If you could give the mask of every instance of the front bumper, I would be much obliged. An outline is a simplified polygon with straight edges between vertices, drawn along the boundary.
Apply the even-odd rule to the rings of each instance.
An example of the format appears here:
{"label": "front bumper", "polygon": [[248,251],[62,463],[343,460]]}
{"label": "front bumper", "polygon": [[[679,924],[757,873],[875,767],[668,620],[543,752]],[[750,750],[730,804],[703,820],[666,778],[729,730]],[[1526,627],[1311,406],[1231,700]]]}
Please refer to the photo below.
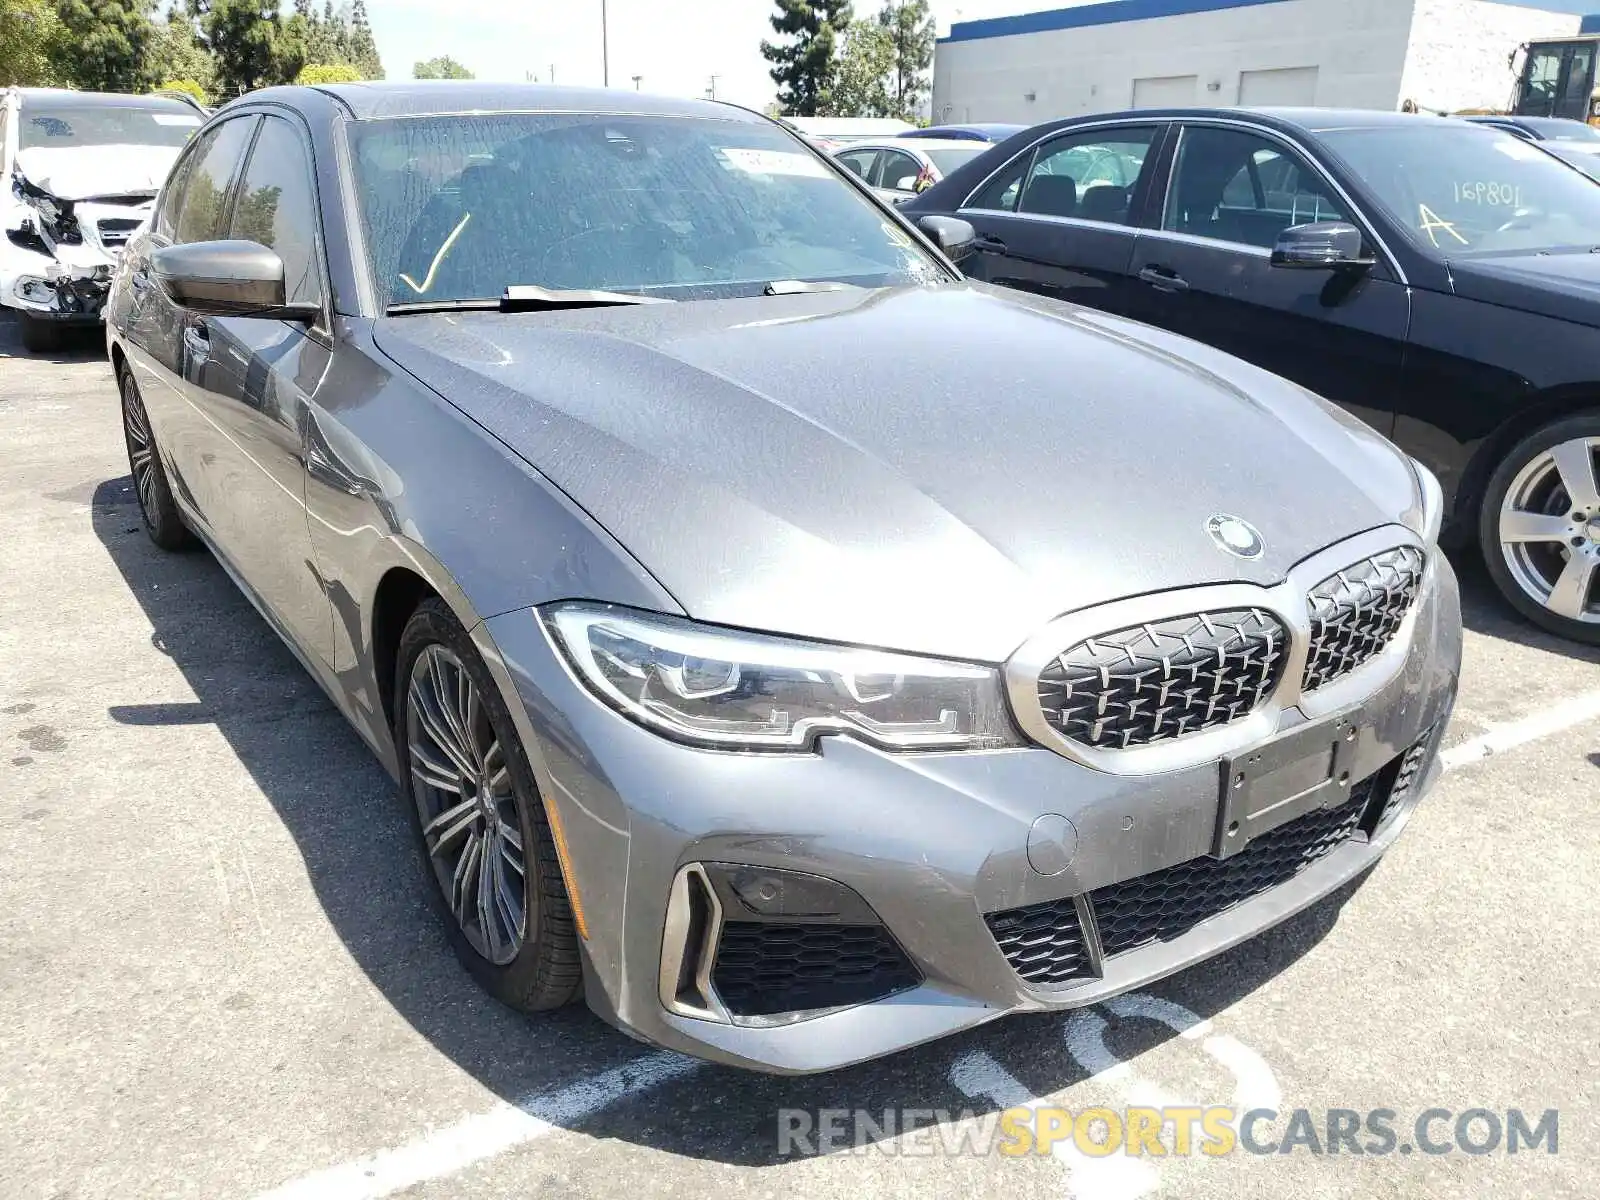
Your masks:
{"label": "front bumper", "polygon": [[10,243],[0,247],[0,304],[26,313],[36,319],[75,325],[93,325],[103,321],[103,311],[110,289],[114,262],[91,247],[80,246],[64,247],[74,253],[63,259]]}
{"label": "front bumper", "polygon": [[[1392,843],[1439,771],[1430,746],[1417,781],[1377,828],[1353,834],[1289,879],[1174,937],[1096,961],[1092,977],[1060,984],[1030,985],[1008,963],[984,916],[1087,893],[1207,856],[1213,847],[1220,803],[1216,762],[1155,775],[1119,776],[1091,769],[1043,748],[947,754],[888,754],[844,738],[824,738],[816,755],[739,755],[693,749],[665,741],[602,705],[570,675],[533,614],[516,611],[488,620],[477,633],[502,686],[522,701],[512,706],[548,804],[558,812],[567,862],[587,921],[585,996],[598,1013],[640,1039],[733,1065],[791,1074],[827,1070],[876,1057],[1014,1012],[1083,1006],[1171,974],[1241,942],[1316,902],[1372,865]],[[878,917],[920,975],[921,983],[886,998],[800,1019],[765,1017],[717,1021],[669,1010],[663,1003],[662,952],[669,896],[684,867],[697,863],[747,865],[818,875],[852,890]],[[1401,757],[1430,730],[1440,732],[1454,699],[1461,652],[1459,604],[1455,578],[1444,557],[1434,554],[1399,672],[1359,706],[1357,739],[1343,760],[1356,780],[1391,777]],[[1030,831],[1046,816],[1068,850],[1044,875],[1029,859]],[[1281,733],[1305,722],[1294,710],[1282,714]]]}

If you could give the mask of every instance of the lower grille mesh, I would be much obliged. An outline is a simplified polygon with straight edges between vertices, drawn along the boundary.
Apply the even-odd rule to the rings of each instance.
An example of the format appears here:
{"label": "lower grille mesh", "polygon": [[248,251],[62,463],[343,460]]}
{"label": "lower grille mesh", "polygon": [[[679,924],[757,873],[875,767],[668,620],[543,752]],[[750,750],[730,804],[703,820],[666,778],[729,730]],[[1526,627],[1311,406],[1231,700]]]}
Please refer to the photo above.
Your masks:
{"label": "lower grille mesh", "polygon": [[1433,740],[1436,725],[1423,734],[1401,757],[1396,775],[1379,813],[1371,828],[1375,830],[1385,824],[1397,812],[1412,790],[1420,781],[1422,771],[1426,764]]}
{"label": "lower grille mesh", "polygon": [[1352,798],[1337,809],[1315,811],[1256,838],[1242,851],[1228,859],[1199,858],[1089,893],[1105,956],[1117,955],[1154,941],[1169,941],[1238,904],[1289,880],[1343,844],[1355,832],[1375,786],[1370,779],[1352,789]]}
{"label": "lower grille mesh", "polygon": [[[1172,940],[1229,909],[1286,882],[1348,841],[1356,832],[1372,802],[1382,773],[1353,787],[1351,798],[1338,808],[1313,812],[1260,836],[1239,853],[1225,860],[1202,857],[1089,892],[1089,902],[1105,958],[1155,942]],[[1024,981],[1046,986],[1092,975],[1082,927],[1074,900],[1069,897],[985,915],[986,923],[1011,966]]]}
{"label": "lower grille mesh", "polygon": [[723,925],[712,972],[714,989],[728,1011],[739,1016],[761,1016],[871,1002],[918,985],[922,977],[883,926],[729,921]]}

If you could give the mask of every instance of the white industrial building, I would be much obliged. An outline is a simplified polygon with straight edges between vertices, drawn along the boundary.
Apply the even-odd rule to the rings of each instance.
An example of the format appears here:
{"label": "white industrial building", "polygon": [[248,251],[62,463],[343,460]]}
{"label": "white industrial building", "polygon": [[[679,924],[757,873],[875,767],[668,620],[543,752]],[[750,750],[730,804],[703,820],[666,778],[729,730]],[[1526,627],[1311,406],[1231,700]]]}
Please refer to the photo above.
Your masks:
{"label": "white industrial building", "polygon": [[1600,30],[1600,19],[1579,16],[1581,8],[1600,9],[1600,0],[1348,0],[1116,0],[1104,3],[956,24],[936,48],[932,108],[934,122],[1035,122],[1076,114],[1155,106],[1309,105],[1398,110],[1409,100],[1426,112],[1505,106],[1514,91],[1511,58],[1522,43]]}

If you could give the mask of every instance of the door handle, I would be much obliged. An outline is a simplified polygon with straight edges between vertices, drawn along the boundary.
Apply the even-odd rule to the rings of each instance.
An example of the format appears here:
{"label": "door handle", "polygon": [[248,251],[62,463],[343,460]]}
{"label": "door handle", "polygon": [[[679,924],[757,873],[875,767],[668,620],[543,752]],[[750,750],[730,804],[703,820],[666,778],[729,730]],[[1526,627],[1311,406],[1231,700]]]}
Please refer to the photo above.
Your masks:
{"label": "door handle", "polygon": [[208,332],[201,324],[191,324],[185,328],[183,338],[185,346],[193,357],[200,360],[208,359],[210,354],[210,341]]}
{"label": "door handle", "polygon": [[988,234],[981,234],[975,239],[974,246],[979,250],[997,253],[1006,253],[1006,243],[1001,239]]}
{"label": "door handle", "polygon": [[1180,276],[1170,270],[1153,266],[1147,266],[1138,273],[1138,278],[1159,291],[1176,294],[1186,292],[1191,289],[1189,283]]}

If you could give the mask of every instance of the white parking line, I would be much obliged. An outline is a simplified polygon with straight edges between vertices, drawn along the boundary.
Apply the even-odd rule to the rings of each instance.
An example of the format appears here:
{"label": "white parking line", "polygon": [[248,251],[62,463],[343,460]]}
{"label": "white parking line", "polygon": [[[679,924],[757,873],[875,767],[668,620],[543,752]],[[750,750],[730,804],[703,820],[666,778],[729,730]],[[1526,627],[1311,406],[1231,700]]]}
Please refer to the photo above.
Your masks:
{"label": "white parking line", "polygon": [[502,1102],[488,1111],[467,1117],[403,1145],[302,1176],[259,1196],[257,1200],[376,1200],[425,1181],[447,1176],[604,1110],[626,1096],[638,1094],[691,1073],[703,1065],[701,1061],[671,1052],[657,1052],[543,1095],[532,1096],[514,1105]]}
{"label": "white parking line", "polygon": [[[377,1200],[424,1181],[445,1177],[602,1111],[624,1098],[693,1073],[702,1063],[671,1052],[658,1052],[516,1104],[502,1103],[396,1147],[301,1176],[257,1197],[261,1200]],[[1457,768],[1600,718],[1600,691],[1570,699],[1519,721],[1508,723],[1446,751],[1440,758],[1446,770]],[[988,1056],[976,1053],[957,1062],[953,1082],[968,1095],[987,1095],[997,1104],[1036,1102]],[[1257,1092],[1265,1092],[1271,1075],[1252,1053],[1225,1037],[1208,1038],[1207,1049]],[[1122,1015],[1142,1015],[1166,1022],[1186,1038],[1206,1037],[1210,1023],[1201,1022],[1190,1028],[1148,997],[1134,996],[1108,1002],[1109,1009]],[[1143,1193],[1151,1181],[1133,1172],[1113,1171],[1103,1180],[1088,1166],[1087,1178],[1078,1178],[1085,1195],[1133,1196]],[[1089,1049],[1089,1027],[1068,1025],[1069,1047],[1090,1059],[1082,1065],[1109,1080],[1122,1081],[1126,1063],[1097,1061]],[[1083,1173],[1088,1160],[1071,1164]]]}
{"label": "white parking line", "polygon": [[1447,750],[1440,756],[1443,768],[1447,770],[1461,767],[1539,739],[1559,733],[1585,722],[1600,719],[1600,690],[1572,698],[1518,721],[1492,727],[1486,733]]}

